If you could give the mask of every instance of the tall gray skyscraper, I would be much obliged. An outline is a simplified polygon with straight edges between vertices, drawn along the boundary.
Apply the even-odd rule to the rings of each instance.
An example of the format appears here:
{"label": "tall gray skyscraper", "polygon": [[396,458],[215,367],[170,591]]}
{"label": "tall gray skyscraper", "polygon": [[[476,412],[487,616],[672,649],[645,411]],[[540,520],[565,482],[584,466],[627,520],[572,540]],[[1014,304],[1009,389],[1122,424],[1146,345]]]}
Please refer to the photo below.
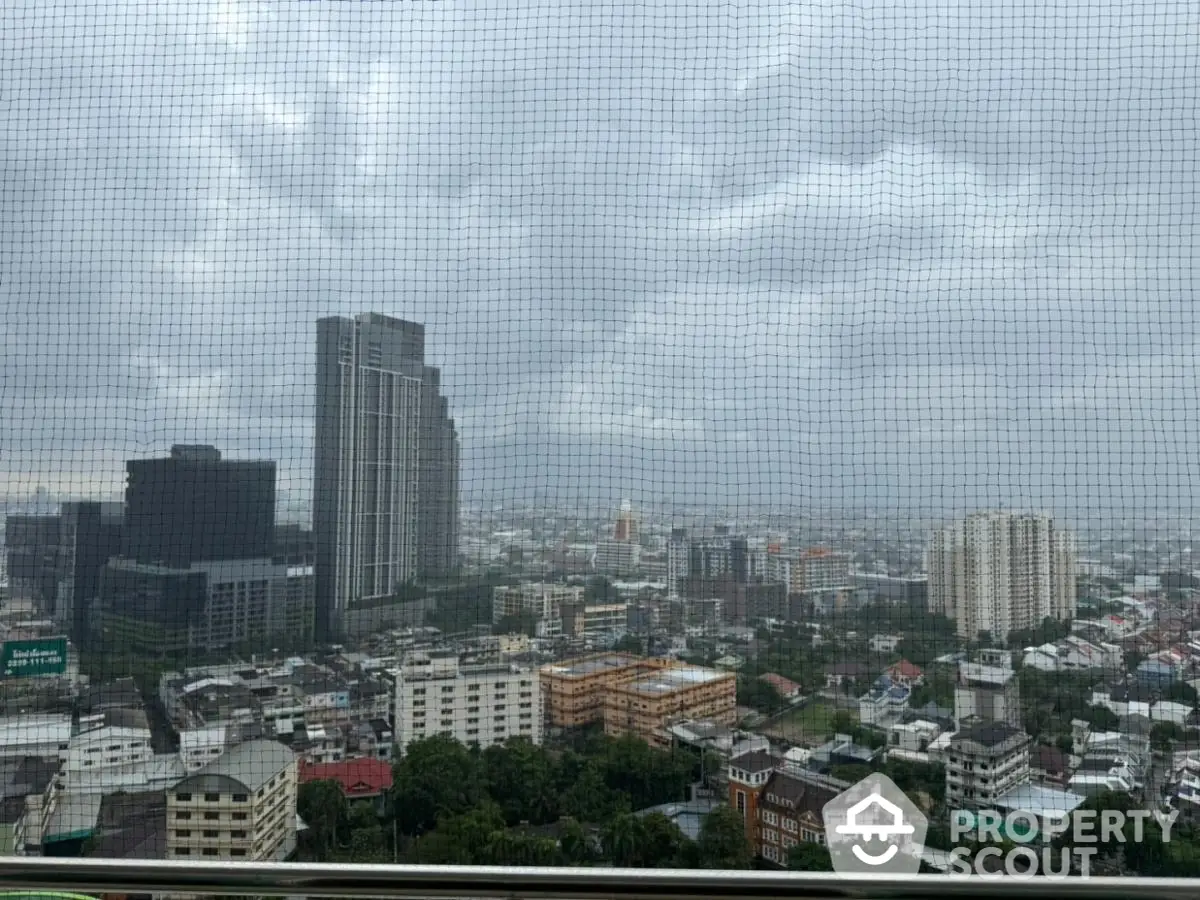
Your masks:
{"label": "tall gray skyscraper", "polygon": [[318,634],[329,639],[341,634],[345,612],[363,603],[373,604],[393,594],[404,582],[449,574],[457,561],[459,443],[446,399],[441,396],[439,370],[424,364],[424,326],[368,312],[352,318],[331,317],[318,320],[314,509]]}

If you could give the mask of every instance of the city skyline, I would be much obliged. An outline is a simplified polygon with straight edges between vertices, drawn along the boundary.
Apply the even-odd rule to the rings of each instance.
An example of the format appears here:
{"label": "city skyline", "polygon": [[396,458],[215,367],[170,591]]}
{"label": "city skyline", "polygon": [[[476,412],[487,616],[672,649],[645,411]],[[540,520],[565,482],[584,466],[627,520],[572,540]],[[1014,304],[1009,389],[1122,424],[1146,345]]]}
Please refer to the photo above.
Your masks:
{"label": "city skyline", "polygon": [[[312,422],[311,322],[368,308],[425,323],[463,434],[463,496],[568,503],[646,495],[793,506],[866,504],[914,513],[1001,503],[1144,515],[1194,508],[1198,497],[1190,450],[1199,442],[1194,322],[1197,130],[1181,97],[1198,93],[1193,4],[1171,0],[1143,18],[1112,0],[1040,7],[1037,28],[989,6],[936,4],[795,7],[778,2],[713,18],[685,5],[612,8],[623,28],[542,5],[503,13],[488,0],[449,5],[298,4],[199,18],[182,2],[160,3],[134,21],[107,1],[89,7],[104,23],[64,56],[52,21],[72,14],[19,5],[10,32],[28,36],[0,60],[0,80],[22,87],[13,101],[3,181],[5,352],[0,355],[1,495],[41,482],[57,493],[111,494],[122,461],[182,440],[223,445],[231,456],[278,459],[283,493],[307,492]],[[87,95],[56,90],[88,71]],[[602,88],[617,66],[622,88]]]}

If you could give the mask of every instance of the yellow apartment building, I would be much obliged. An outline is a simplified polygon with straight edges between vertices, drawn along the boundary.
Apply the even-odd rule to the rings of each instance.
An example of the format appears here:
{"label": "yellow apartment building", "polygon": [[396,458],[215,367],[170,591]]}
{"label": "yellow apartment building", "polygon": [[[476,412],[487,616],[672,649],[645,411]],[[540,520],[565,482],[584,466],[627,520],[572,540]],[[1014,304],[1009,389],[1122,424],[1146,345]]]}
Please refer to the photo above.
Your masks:
{"label": "yellow apartment building", "polygon": [[643,672],[635,679],[616,685],[604,695],[604,733],[615,736],[632,732],[653,745],[670,745],[672,736],[665,730],[669,724],[697,718],[731,726],[736,720],[736,674],[695,666],[679,665],[674,667]]}
{"label": "yellow apartment building", "polygon": [[664,736],[665,725],[685,719],[703,718],[731,725],[736,717],[736,675],[683,664],[671,659],[638,657],[630,654],[606,653],[544,666],[540,673],[546,723],[552,727],[577,727],[592,723],[603,723],[607,734],[633,733],[652,743],[660,744],[670,740]]}

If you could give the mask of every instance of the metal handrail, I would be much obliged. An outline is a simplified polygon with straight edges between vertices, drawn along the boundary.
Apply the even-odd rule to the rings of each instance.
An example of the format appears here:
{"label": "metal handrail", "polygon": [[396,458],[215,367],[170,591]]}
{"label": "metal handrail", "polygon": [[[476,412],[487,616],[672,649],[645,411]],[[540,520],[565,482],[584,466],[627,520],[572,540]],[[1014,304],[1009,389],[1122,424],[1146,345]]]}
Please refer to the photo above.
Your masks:
{"label": "metal handrail", "polygon": [[0,890],[47,890],[102,894],[190,894],[380,898],[489,898],[495,900],[743,900],[788,897],[822,900],[829,898],[912,900],[1010,897],[1017,892],[1023,900],[1063,900],[1067,898],[1154,898],[1158,900],[1199,900],[1200,879],[964,877],[933,875],[907,877],[843,877],[828,873],[590,868],[554,868],[201,862],[0,857]]}

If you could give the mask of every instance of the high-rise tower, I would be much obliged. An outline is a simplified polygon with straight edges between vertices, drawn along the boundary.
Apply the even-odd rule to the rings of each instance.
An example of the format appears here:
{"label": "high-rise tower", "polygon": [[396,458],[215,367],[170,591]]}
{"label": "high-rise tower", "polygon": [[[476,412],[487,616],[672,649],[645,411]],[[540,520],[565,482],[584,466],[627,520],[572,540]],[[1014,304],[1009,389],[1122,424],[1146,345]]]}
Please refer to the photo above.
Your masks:
{"label": "high-rise tower", "polygon": [[927,555],[930,611],[954,618],[960,638],[974,639],[982,632],[989,632],[996,641],[1004,641],[1011,631],[1035,628],[1047,618],[1067,621],[1075,614],[1075,544],[1073,535],[1060,527],[1047,515],[998,511],[975,513],[936,532]]}
{"label": "high-rise tower", "polygon": [[314,511],[318,635],[328,639],[342,634],[345,613],[356,606],[391,596],[400,585],[415,579],[448,574],[457,562],[458,520],[458,440],[445,398],[441,396],[438,370],[424,364],[424,326],[368,312],[351,318],[332,317],[318,320]]}
{"label": "high-rise tower", "polygon": [[614,528],[613,539],[617,541],[632,541],[637,539],[637,523],[631,501],[627,499],[621,502]]}

